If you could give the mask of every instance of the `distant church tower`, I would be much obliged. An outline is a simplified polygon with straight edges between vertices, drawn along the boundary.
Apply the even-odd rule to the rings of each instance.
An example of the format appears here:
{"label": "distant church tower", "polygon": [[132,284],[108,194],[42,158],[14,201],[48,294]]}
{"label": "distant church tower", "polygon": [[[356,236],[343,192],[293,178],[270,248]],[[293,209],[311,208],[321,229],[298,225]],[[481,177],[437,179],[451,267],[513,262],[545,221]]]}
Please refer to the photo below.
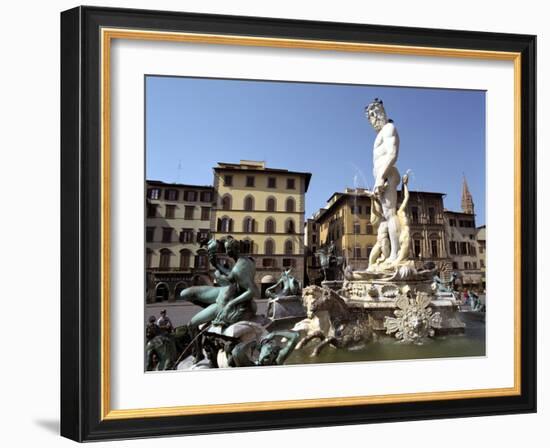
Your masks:
{"label": "distant church tower", "polygon": [[474,204],[473,199],[468,187],[465,176],[464,178],[463,176],[462,198],[461,202],[461,206],[463,213],[472,214],[474,214]]}

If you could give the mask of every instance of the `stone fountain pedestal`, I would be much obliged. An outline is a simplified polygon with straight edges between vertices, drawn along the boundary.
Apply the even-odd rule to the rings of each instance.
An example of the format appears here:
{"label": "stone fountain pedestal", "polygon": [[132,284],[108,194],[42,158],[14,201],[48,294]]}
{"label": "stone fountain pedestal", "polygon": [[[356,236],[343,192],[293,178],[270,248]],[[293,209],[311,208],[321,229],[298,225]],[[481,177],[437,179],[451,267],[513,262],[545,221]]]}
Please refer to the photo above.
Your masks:
{"label": "stone fountain pedestal", "polygon": [[396,304],[398,298],[403,296],[408,291],[427,294],[432,297],[429,306],[434,314],[439,313],[441,320],[440,326],[434,328],[436,334],[442,335],[447,334],[462,334],[465,330],[465,325],[460,317],[458,302],[451,293],[437,293],[432,290],[432,283],[430,279],[390,280],[383,280],[374,278],[367,280],[345,280],[337,285],[325,285],[328,287],[333,286],[337,287],[339,293],[349,307],[358,310],[362,310],[370,315],[374,330],[381,333],[386,331],[384,324],[386,317],[395,318],[395,312],[398,308]]}

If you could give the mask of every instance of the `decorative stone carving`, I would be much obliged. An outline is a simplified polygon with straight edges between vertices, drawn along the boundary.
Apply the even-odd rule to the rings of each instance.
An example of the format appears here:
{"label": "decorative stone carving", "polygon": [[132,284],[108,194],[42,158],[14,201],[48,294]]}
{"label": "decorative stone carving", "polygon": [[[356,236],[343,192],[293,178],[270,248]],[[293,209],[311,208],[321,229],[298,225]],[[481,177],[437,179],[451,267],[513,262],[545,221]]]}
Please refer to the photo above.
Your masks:
{"label": "decorative stone carving", "polygon": [[394,311],[395,317],[385,317],[384,325],[387,334],[395,334],[395,337],[403,342],[421,344],[423,339],[427,337],[432,337],[435,333],[434,328],[440,328],[442,319],[439,312],[432,313],[432,309],[428,307],[431,301],[430,295],[423,293],[417,293],[415,298],[410,298],[405,296],[401,297],[395,302],[398,309]]}

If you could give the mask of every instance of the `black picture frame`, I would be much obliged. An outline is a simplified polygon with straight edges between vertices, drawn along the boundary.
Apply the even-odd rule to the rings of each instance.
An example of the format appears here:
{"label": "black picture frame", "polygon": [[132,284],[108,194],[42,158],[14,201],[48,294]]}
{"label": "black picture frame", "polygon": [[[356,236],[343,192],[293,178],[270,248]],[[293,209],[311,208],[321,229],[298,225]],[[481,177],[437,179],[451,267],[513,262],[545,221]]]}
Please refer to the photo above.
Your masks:
{"label": "black picture frame", "polygon": [[[527,35],[290,20],[92,7],[78,7],[61,13],[61,355],[61,435],[79,441],[290,428],[536,412],[536,97],[536,36]],[[335,406],[315,408],[222,413],[195,415],[110,419],[102,419],[101,334],[101,204],[101,109],[100,29],[104,27],[326,41],[353,42],[521,53],[521,154],[521,310],[520,394],[511,396],[381,404]]]}

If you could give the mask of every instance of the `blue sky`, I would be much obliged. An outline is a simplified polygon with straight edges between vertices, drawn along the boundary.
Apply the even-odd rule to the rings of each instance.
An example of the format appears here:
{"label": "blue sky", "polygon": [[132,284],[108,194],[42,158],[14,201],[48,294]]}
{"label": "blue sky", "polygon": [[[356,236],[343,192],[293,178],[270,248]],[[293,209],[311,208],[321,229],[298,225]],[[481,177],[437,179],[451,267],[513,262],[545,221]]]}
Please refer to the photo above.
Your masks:
{"label": "blue sky", "polygon": [[397,165],[401,173],[411,169],[410,189],[446,193],[445,207],[451,210],[460,210],[462,179],[465,174],[474,200],[478,225],[485,224],[485,91],[475,91],[378,86],[227,80],[147,76],[146,81],[146,178],[150,179],[191,184],[207,185],[213,182],[212,168],[218,162],[237,162],[241,159],[262,160],[270,167],[313,173],[306,199],[306,216],[311,216],[336,191],[343,191],[345,187],[372,187],[372,148],[375,132],[364,116],[364,108],[375,96],[382,99],[389,117],[393,119],[400,135],[400,152]]}

